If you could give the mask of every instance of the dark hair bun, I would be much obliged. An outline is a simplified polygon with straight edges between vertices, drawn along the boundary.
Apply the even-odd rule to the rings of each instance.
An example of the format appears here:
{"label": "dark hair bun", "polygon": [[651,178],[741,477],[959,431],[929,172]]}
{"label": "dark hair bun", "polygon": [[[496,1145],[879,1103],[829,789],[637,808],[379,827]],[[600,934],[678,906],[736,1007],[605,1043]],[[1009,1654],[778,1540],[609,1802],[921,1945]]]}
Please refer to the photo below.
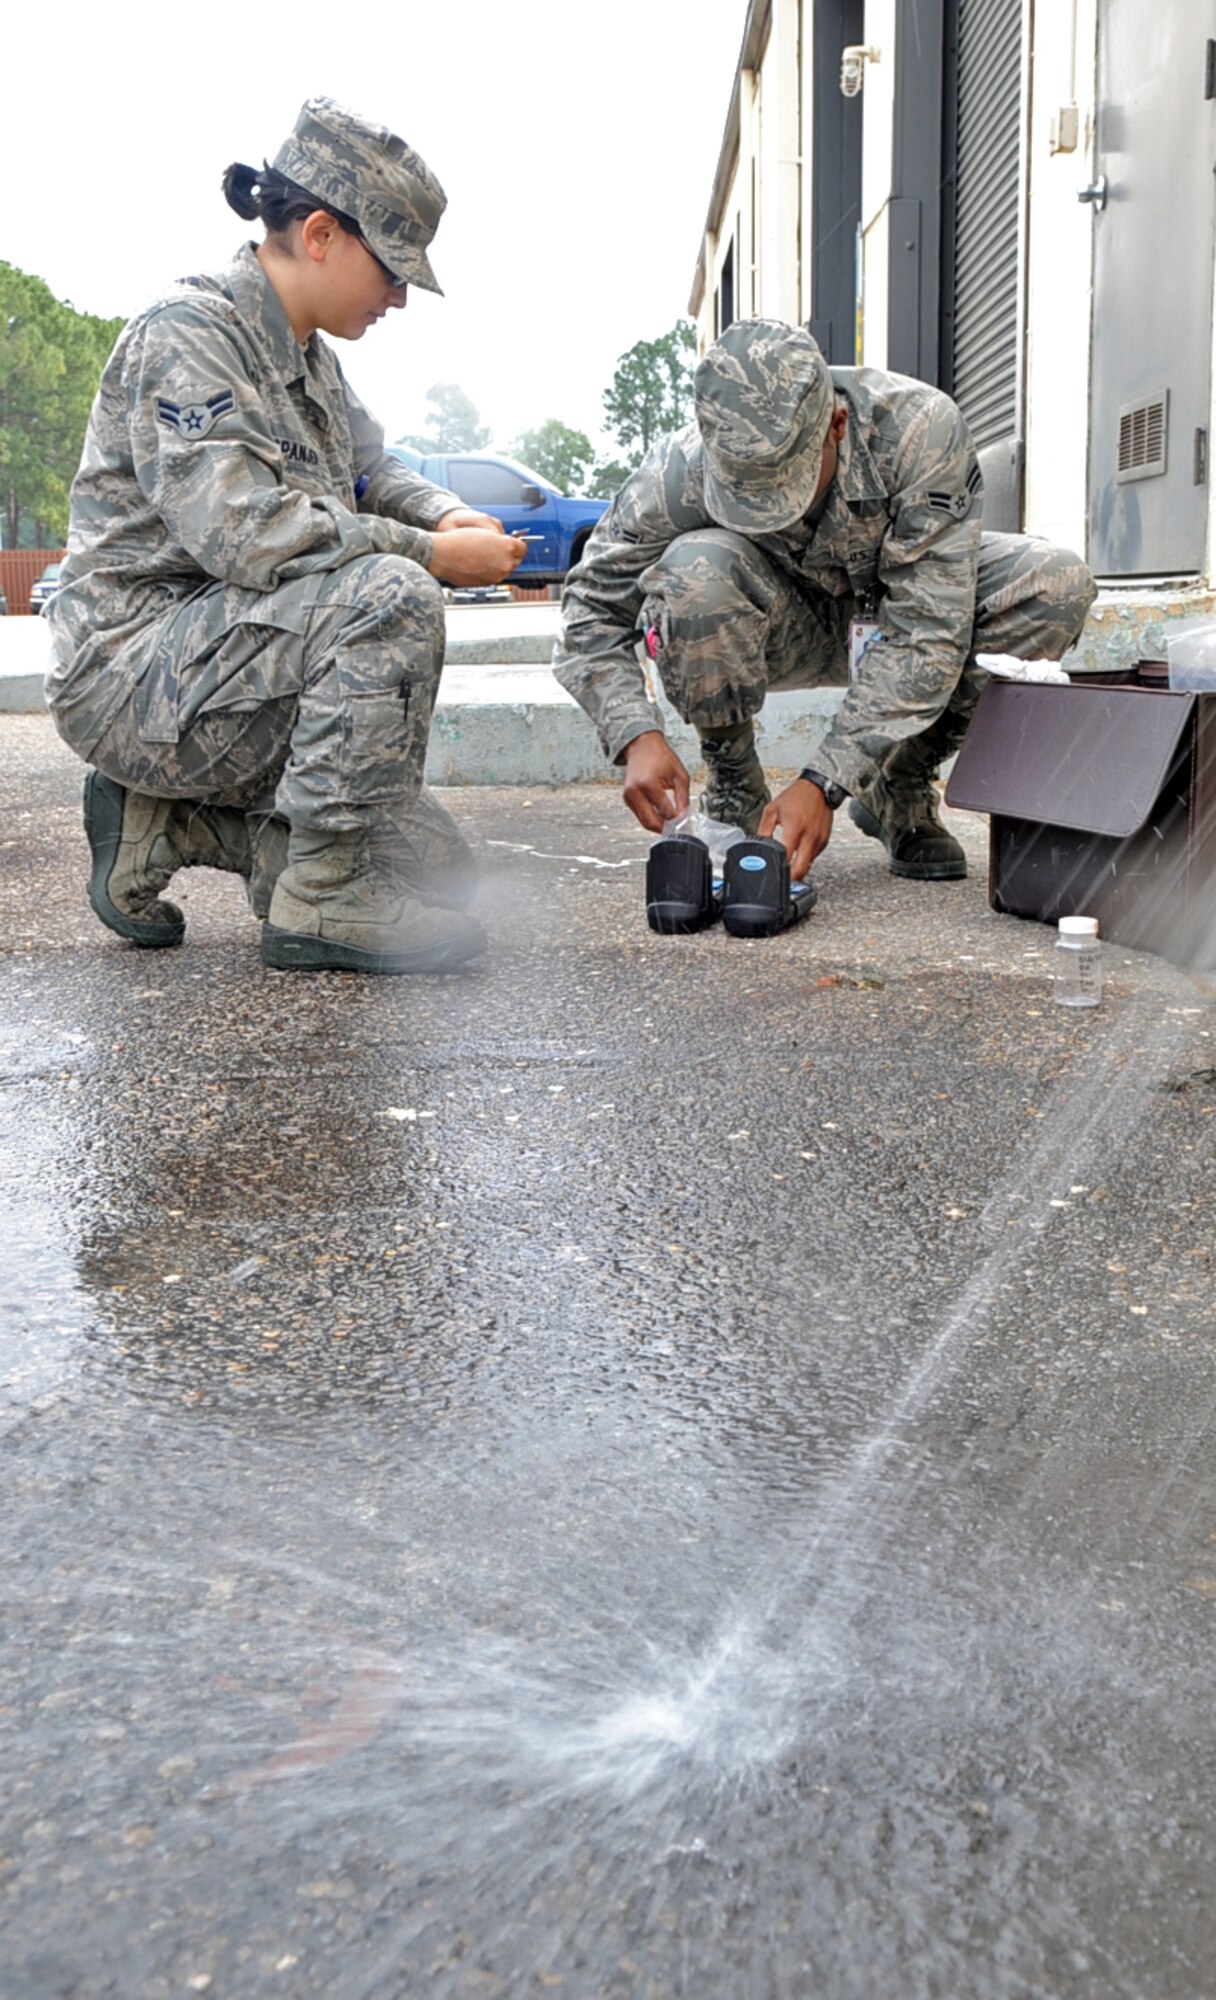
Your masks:
{"label": "dark hair bun", "polygon": [[346,232],[358,237],[362,234],[358,222],[286,177],[265,162],[260,170],[243,163],[232,163],[222,176],[223,192],[230,207],[245,220],[259,219],[264,225],[268,235],[284,247],[290,227],[320,209],[331,214]]}
{"label": "dark hair bun", "polygon": [[229,205],[242,219],[251,220],[259,218],[261,214],[260,204],[253,192],[259,178],[258,170],[243,163],[232,163],[225,170],[222,179],[222,190]]}

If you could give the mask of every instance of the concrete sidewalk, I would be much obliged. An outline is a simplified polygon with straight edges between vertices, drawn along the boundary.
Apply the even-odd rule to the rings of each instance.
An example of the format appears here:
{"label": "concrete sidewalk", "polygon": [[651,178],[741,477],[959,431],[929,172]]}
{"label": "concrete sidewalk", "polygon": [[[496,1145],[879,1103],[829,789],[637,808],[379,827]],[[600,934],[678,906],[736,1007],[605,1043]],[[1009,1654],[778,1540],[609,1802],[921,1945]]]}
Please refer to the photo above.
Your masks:
{"label": "concrete sidewalk", "polygon": [[901,883],[844,815],[816,869],[822,897],[810,920],[775,941],[654,937],[643,920],[646,839],[607,788],[468,790],[448,798],[480,851],[488,957],[458,976],[397,981],[268,972],[239,882],[200,867],[172,884],[188,920],[182,949],[138,952],[100,927],[86,904],[80,765],[39,716],[0,719],[0,1079],[0,1422],[5,1458],[0,1984],[5,2000],[541,2000],[1198,2000],[1212,1992],[1216,1760],[1216,1315],[1211,1277],[1216,1074],[1212,988],[1147,955],[1109,947],[1103,1005],[1079,1017],[1051,1001],[1050,931],[988,910],[983,820],[949,814],[973,864],[964,882]]}
{"label": "concrete sidewalk", "polygon": [[[446,663],[432,734],[426,774],[432,783],[448,785],[545,785],[613,779],[588,719],[552,677],[550,662],[561,615],[558,603],[529,602],[505,606],[449,606]],[[1107,590],[1100,595],[1069,668],[1075,672],[1108,672],[1143,658],[1164,658],[1164,631],[1176,617],[1211,612],[1216,601],[1209,591]],[[793,772],[815,760],[816,745],[842,697],[842,690],[829,688],[770,696],[758,724],[757,739],[765,766],[776,774]],[[43,708],[42,685],[49,649],[47,630],[38,618],[0,618],[0,714],[40,713]],[[699,762],[695,736],[660,697],[664,730],[690,769]]]}
{"label": "concrete sidewalk", "polygon": [[[486,664],[548,667],[558,629],[560,607],[554,603],[528,602],[505,606],[448,606],[446,662],[453,667]],[[10,616],[0,619],[0,713],[36,713],[42,710],[42,683],[51,650],[49,629],[38,617]]]}

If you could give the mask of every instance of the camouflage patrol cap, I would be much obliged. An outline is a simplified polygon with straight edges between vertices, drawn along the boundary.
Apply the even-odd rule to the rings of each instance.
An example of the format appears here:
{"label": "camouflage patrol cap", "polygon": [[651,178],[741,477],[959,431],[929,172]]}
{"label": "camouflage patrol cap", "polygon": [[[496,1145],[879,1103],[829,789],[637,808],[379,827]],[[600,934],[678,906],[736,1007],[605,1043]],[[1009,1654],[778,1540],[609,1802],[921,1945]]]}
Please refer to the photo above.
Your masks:
{"label": "camouflage patrol cap", "polygon": [[695,412],[704,448],[706,506],[719,525],[741,532],[776,532],[795,524],[813,503],[821,474],[822,455],[836,400],[828,365],[810,334],[776,320],[737,321],[707,350],[694,375]]}
{"label": "camouflage patrol cap", "polygon": [[447,203],[442,187],[418,154],[385,126],[372,123],[322,95],[305,101],[293,130],[271,163],[275,170],[316,197],[321,205],[333,206],[357,222],[373,253],[396,279],[442,295],[426,253]]}

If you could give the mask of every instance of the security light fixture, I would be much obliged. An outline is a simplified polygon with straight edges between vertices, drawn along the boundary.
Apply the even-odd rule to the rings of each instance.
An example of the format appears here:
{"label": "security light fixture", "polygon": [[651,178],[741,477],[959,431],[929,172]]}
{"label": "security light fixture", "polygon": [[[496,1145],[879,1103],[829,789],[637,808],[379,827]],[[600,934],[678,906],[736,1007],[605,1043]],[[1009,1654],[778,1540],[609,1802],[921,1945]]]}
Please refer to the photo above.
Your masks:
{"label": "security light fixture", "polygon": [[840,86],[842,94],[847,98],[855,97],[861,92],[864,80],[864,66],[867,61],[878,63],[881,59],[881,51],[876,47],[852,45],[843,49]]}

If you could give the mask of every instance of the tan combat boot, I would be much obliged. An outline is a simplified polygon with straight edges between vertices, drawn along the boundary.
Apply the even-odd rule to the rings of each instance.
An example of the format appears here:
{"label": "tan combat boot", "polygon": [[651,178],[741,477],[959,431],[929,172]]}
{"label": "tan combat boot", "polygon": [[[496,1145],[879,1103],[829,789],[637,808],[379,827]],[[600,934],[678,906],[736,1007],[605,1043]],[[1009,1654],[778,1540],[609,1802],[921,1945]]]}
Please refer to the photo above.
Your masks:
{"label": "tan combat boot", "polygon": [[251,852],[251,869],[246,885],[247,896],[254,915],[259,921],[265,921],[268,915],[275,885],[286,867],[288,858],[289,828],[286,820],[269,813],[251,813],[246,816]]}
{"label": "tan combat boot", "polygon": [[[472,900],[478,884],[478,868],[472,849],[451,815],[426,786],[422,787],[405,827],[376,835],[376,852],[399,881],[423,900],[454,908],[466,907]],[[252,912],[261,922],[267,919],[275,885],[288,862],[289,822],[273,814],[248,814],[252,869],[246,886]]]}
{"label": "tan combat boot", "polygon": [[85,780],[83,818],[92,858],[87,896],[96,915],[116,934],[143,948],[163,948],[181,944],[186,922],[180,909],[160,895],[180,868],[206,866],[249,877],[251,866],[251,845],[242,811],[184,800],[164,799],[127,789],[94,769]]}
{"label": "tan combat boot", "polygon": [[424,900],[454,908],[466,907],[476,892],[479,871],[473,851],[454,818],[426,786],[421,786],[406,822],[389,833],[376,834],[376,851],[402,882]]}
{"label": "tan combat boot", "polygon": [[740,827],[749,836],[756,834],[763,811],[770,800],[770,793],[755,745],[753,723],[749,721],[728,728],[700,733],[701,752],[706,766],[707,784],[701,796],[701,810],[712,819]]}
{"label": "tan combat boot", "polygon": [[391,855],[381,857],[367,832],[336,833],[294,828],[290,835],[287,865],[276,882],[262,936],[263,963],[281,970],[345,970],[379,974],[446,972],[481,954],[487,945],[482,928],[468,916],[421,902],[396,876]]}

